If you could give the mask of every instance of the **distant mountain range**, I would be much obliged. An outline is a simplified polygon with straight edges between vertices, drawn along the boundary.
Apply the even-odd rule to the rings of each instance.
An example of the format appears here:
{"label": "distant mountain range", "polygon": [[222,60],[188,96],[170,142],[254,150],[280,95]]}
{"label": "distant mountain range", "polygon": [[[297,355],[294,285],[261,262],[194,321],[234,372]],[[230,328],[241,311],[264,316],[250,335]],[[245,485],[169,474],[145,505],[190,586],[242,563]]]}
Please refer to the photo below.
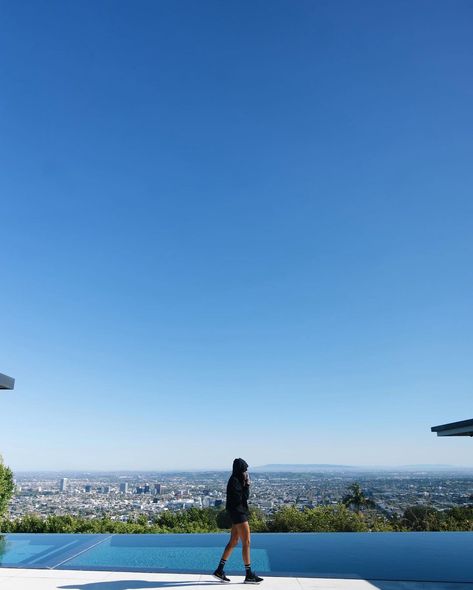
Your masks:
{"label": "distant mountain range", "polygon": [[[462,472],[472,473],[473,466],[463,466],[443,464],[417,464],[393,466],[389,465],[355,465],[333,464],[267,464],[255,467],[251,466],[249,471],[259,473],[269,472],[290,473],[338,472],[353,473],[364,473],[377,471],[390,472],[451,472],[455,473]],[[168,474],[178,473],[187,474],[228,472],[228,469],[220,468],[187,468],[189,469],[171,470],[167,469],[159,470],[75,470],[15,470],[15,473],[24,475],[28,474],[43,475],[49,477],[55,475],[59,477],[65,476],[72,477],[88,475],[92,476],[103,475],[140,475],[145,478],[163,473]]]}

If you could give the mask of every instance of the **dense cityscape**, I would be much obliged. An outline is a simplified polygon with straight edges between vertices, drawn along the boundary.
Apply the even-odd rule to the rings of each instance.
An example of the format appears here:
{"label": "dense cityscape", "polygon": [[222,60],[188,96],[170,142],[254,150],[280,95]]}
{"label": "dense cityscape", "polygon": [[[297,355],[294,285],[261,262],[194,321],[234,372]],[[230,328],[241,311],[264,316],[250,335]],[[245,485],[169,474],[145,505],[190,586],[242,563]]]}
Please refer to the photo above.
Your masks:
{"label": "dense cityscape", "polygon": [[[43,516],[68,514],[92,519],[105,516],[125,522],[140,515],[145,515],[150,519],[162,512],[185,510],[189,508],[223,507],[225,500],[225,487],[229,473],[221,471],[209,472],[140,472],[89,472],[60,473],[42,472],[17,473],[15,479],[15,492],[9,507],[9,517],[14,519],[30,514]],[[408,470],[392,471],[382,470],[364,471],[338,469],[319,472],[256,472],[252,474],[250,504],[269,516],[283,506],[294,506],[301,509],[340,503],[350,483],[358,482],[366,495],[374,501],[377,509],[388,516],[401,515],[409,505],[426,505],[441,510],[471,504],[473,496],[473,470],[447,471]]]}

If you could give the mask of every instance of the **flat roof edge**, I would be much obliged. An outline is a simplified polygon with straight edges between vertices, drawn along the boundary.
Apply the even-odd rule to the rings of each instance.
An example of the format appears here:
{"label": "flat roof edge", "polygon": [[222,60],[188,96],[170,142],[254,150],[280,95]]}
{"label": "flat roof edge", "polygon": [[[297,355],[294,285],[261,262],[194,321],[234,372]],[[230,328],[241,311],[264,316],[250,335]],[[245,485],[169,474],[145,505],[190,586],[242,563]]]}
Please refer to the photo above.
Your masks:
{"label": "flat roof edge", "polygon": [[431,427],[431,432],[436,432],[438,436],[473,436],[473,419],[468,419],[470,420],[465,420]]}
{"label": "flat roof edge", "polygon": [[5,389],[12,390],[14,389],[15,379],[4,374],[0,373],[0,389]]}

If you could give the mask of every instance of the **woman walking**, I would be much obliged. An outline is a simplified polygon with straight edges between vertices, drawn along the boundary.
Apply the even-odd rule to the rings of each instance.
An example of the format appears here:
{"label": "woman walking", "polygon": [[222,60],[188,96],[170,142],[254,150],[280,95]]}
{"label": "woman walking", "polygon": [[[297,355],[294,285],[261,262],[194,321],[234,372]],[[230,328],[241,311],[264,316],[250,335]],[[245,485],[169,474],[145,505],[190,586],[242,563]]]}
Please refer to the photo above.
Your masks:
{"label": "woman walking", "polygon": [[233,471],[227,485],[227,490],[226,509],[230,516],[232,524],[230,539],[224,550],[219,564],[212,576],[223,582],[227,583],[231,580],[225,575],[224,571],[225,563],[238,543],[240,538],[242,542],[242,555],[246,573],[244,583],[253,584],[260,584],[264,579],[255,574],[251,568],[250,551],[250,529],[248,521],[249,511],[248,506],[249,490],[250,482],[248,474],[248,465],[242,458],[236,458],[233,463]]}

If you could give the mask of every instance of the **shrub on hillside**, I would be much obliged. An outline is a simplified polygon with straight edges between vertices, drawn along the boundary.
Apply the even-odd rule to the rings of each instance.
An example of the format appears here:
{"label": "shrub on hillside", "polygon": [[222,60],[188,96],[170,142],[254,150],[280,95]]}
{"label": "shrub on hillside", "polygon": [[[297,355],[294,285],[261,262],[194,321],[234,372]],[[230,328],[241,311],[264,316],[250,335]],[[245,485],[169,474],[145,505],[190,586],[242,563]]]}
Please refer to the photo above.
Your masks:
{"label": "shrub on hillside", "polygon": [[0,455],[0,518],[4,513],[8,505],[13,494],[14,489],[13,476],[11,469],[4,465],[3,461]]}

